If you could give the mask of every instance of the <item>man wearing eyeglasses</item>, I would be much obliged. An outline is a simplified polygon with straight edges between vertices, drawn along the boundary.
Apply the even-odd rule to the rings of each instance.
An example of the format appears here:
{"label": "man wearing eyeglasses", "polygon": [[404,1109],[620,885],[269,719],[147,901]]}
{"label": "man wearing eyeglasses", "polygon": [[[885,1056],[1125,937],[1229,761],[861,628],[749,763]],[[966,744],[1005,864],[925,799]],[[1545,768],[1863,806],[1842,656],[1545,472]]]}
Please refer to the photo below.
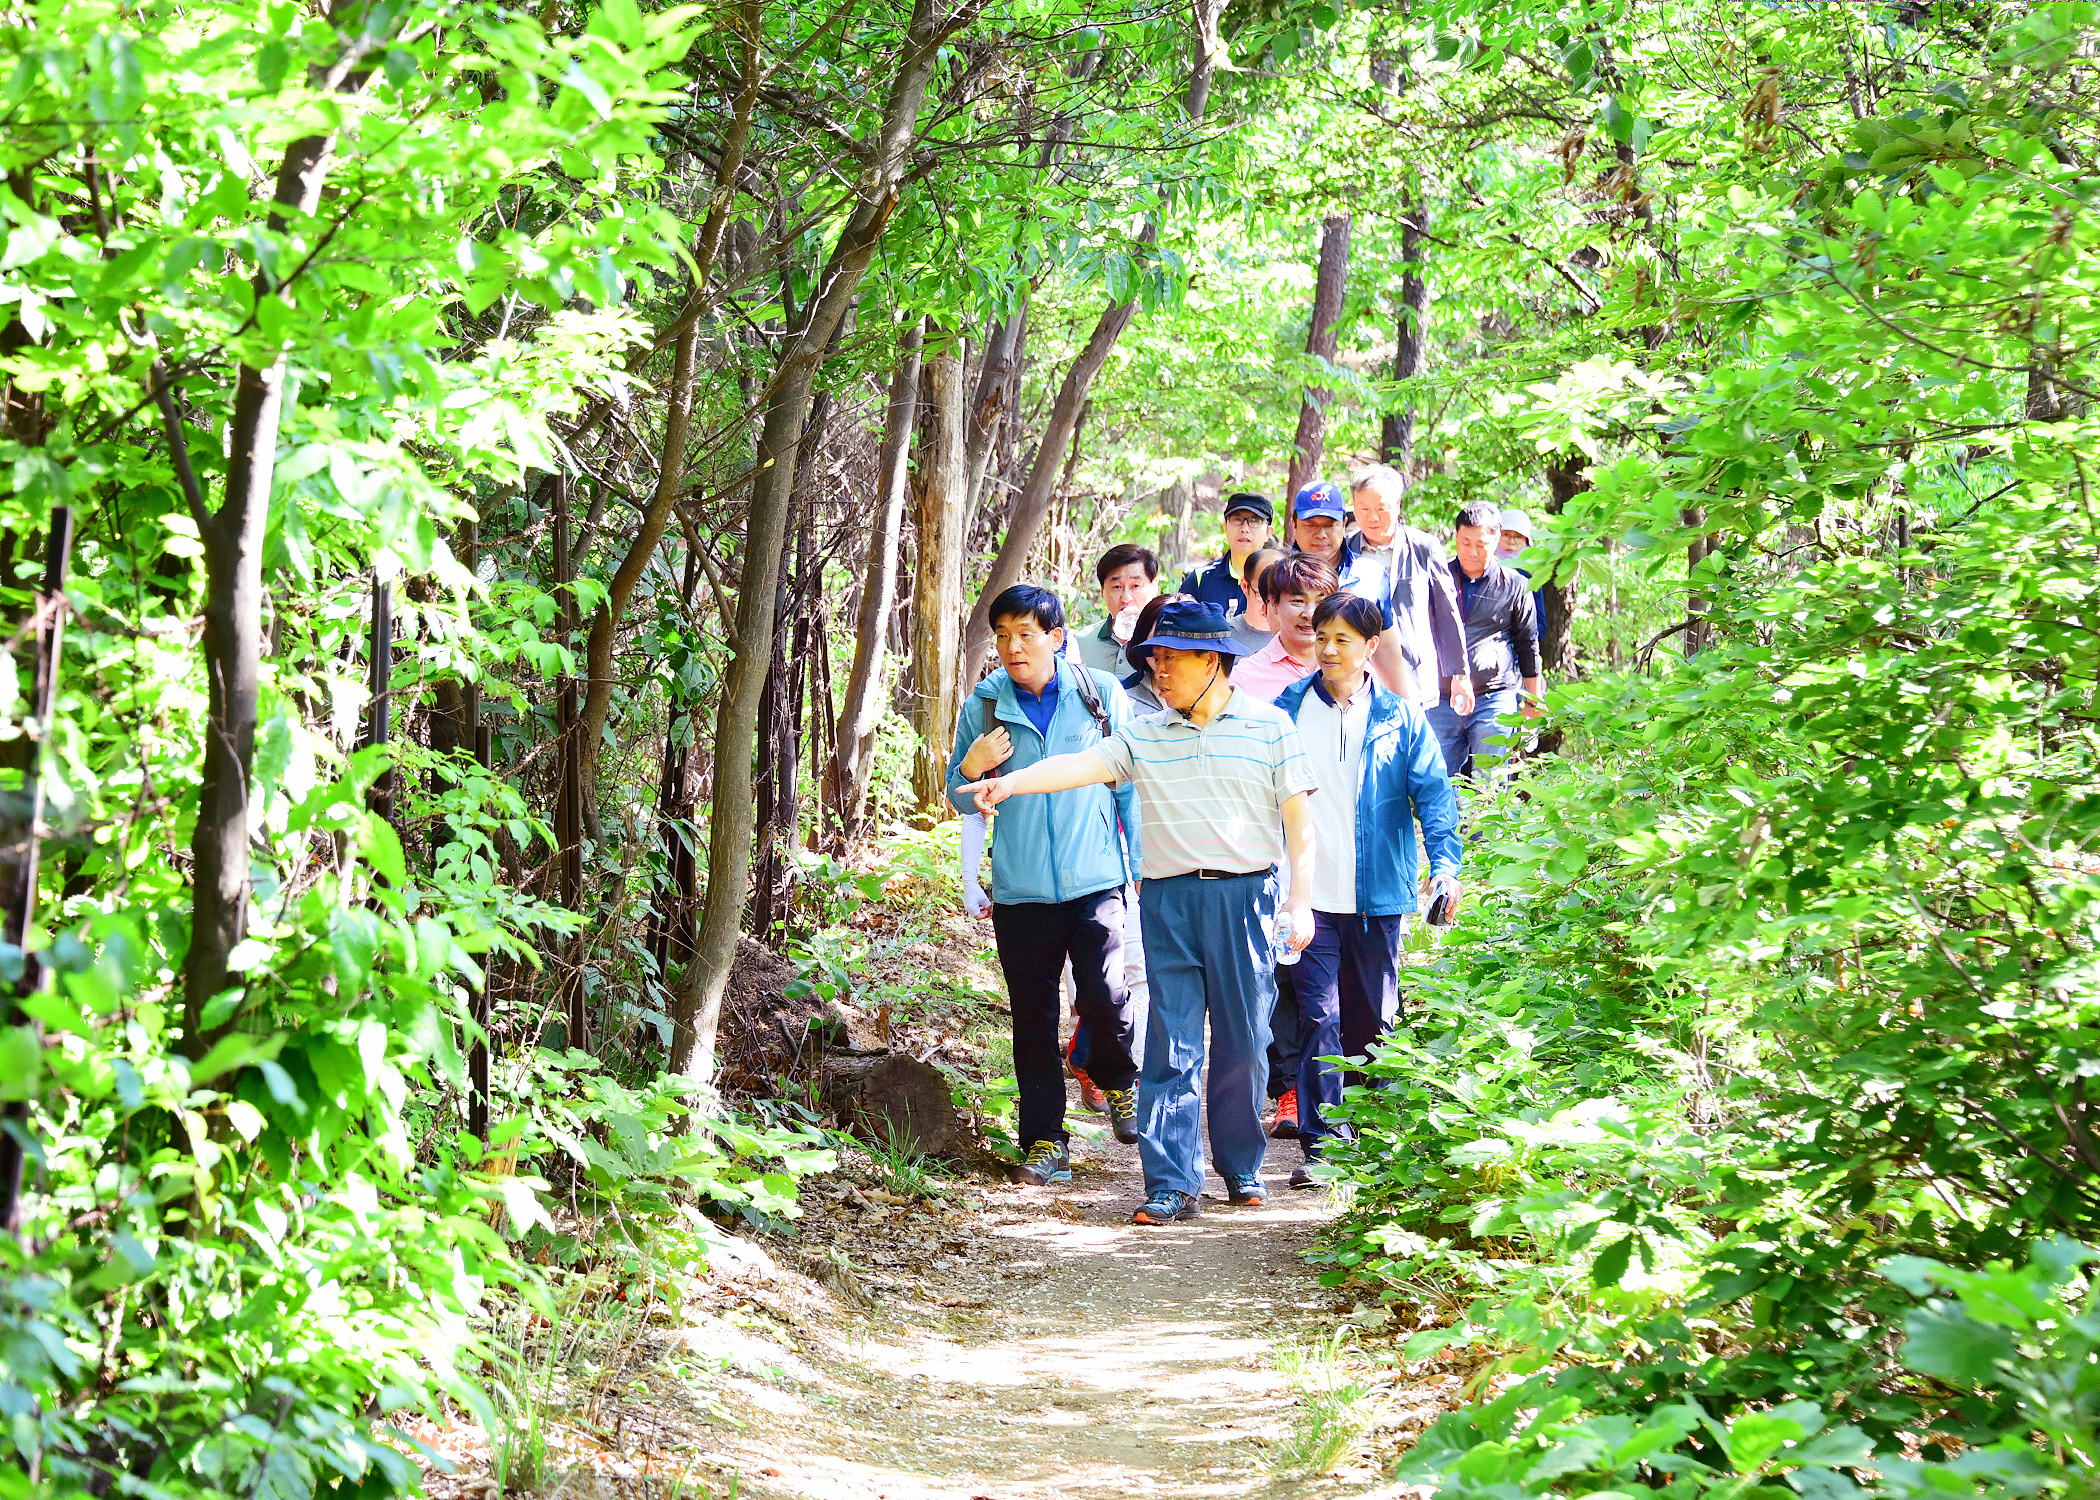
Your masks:
{"label": "man wearing eyeglasses", "polygon": [[[1124,973],[1125,889],[1135,877],[1139,859],[1137,794],[1128,786],[1092,785],[1021,800],[1000,817],[992,836],[992,921],[1010,1004],[1015,1072],[1019,1089],[1017,1130],[1024,1155],[1016,1180],[1032,1186],[1071,1181],[1071,1160],[1064,1118],[1066,1095],[1060,1047],[1060,973],[1071,962],[1075,1009],[1089,1036],[1088,1075],[1102,1092],[1117,1139],[1136,1143],[1135,1015]],[[1000,766],[1012,772],[1055,756],[1084,752],[1130,726],[1130,702],[1117,679],[1064,657],[1064,611],[1055,593],[1021,583],[997,595],[989,611],[1002,668],[975,687],[960,713],[945,783],[951,804],[965,815],[978,809],[966,786]]]}

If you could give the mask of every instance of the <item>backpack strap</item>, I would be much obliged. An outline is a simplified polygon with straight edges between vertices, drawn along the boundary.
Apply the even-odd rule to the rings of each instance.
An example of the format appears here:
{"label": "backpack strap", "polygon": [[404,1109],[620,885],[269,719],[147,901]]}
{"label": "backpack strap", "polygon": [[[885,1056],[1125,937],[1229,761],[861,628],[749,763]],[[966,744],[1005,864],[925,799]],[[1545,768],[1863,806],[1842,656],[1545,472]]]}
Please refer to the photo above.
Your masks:
{"label": "backpack strap", "polygon": [[1105,740],[1112,736],[1112,729],[1091,670],[1080,663],[1075,663],[1076,686],[1082,702],[1096,723],[1101,738]]}

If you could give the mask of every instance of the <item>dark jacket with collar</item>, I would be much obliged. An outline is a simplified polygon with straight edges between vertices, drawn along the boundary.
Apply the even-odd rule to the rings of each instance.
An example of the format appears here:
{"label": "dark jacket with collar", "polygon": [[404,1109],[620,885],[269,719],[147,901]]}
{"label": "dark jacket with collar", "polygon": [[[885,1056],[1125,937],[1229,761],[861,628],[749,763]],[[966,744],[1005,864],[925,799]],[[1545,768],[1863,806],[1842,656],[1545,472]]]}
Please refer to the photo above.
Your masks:
{"label": "dark jacket with collar", "polygon": [[1342,588],[1388,606],[1399,639],[1407,698],[1424,707],[1439,702],[1448,679],[1468,672],[1465,636],[1443,550],[1433,537],[1415,527],[1400,525],[1394,539],[1395,560],[1389,569],[1362,555],[1365,544],[1360,531],[1346,537],[1338,573]]}
{"label": "dark jacket with collar", "polygon": [[1192,570],[1182,580],[1179,591],[1203,602],[1218,605],[1229,616],[1245,612],[1246,596],[1239,579],[1233,575],[1229,551]]}
{"label": "dark jacket with collar", "polygon": [[[1540,671],[1535,605],[1525,579],[1517,571],[1492,558],[1478,583],[1468,581],[1456,559],[1449,564],[1451,586],[1459,601],[1476,695],[1517,687],[1521,678],[1536,678]],[[1471,604],[1465,602],[1470,582]]]}

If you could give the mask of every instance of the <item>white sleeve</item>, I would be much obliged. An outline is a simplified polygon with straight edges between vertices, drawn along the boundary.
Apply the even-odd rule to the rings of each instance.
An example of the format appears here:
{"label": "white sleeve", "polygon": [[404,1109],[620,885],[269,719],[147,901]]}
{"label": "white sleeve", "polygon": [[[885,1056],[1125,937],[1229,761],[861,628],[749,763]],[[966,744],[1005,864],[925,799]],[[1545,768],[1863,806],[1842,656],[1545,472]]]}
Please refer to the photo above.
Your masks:
{"label": "white sleeve", "polygon": [[971,916],[980,915],[990,904],[981,884],[982,857],[988,834],[988,821],[982,813],[972,812],[963,816],[960,834],[960,848],[965,905]]}

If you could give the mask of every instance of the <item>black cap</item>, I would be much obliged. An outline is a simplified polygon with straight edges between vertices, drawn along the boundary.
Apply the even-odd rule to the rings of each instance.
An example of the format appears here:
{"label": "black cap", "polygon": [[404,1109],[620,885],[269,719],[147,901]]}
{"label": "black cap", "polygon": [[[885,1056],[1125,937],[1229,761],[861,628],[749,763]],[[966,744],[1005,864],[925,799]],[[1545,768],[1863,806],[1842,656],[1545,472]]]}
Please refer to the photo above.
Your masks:
{"label": "black cap", "polygon": [[1227,496],[1223,510],[1224,516],[1229,517],[1237,511],[1246,511],[1257,515],[1263,522],[1274,525],[1274,508],[1272,502],[1261,494],[1250,492],[1239,492]]}

